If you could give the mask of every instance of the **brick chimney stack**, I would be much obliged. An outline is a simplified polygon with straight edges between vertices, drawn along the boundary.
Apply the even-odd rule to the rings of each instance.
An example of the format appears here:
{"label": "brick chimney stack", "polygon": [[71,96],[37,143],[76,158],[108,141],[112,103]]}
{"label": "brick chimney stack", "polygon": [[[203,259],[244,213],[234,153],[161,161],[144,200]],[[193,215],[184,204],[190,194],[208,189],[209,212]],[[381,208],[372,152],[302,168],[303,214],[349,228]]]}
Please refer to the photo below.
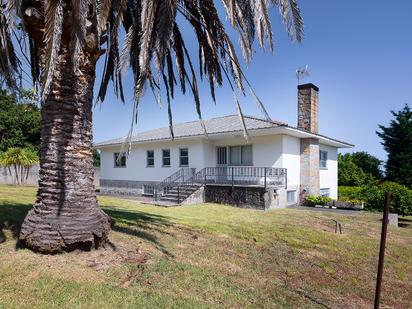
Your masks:
{"label": "brick chimney stack", "polygon": [[298,128],[313,133],[318,133],[318,98],[319,88],[311,83],[307,83],[309,84],[298,85]]}

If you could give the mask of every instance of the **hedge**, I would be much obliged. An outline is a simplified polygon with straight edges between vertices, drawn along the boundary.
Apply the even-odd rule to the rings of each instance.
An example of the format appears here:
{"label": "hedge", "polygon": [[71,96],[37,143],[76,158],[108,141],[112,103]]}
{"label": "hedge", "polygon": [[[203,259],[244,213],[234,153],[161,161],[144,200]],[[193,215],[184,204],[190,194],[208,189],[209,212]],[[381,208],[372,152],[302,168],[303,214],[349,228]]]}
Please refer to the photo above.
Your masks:
{"label": "hedge", "polygon": [[384,182],[378,185],[372,185],[361,187],[347,187],[345,186],[339,187],[339,200],[345,201],[354,200],[364,201],[365,205],[365,209],[372,211],[383,211],[385,195],[385,192],[389,191],[392,192],[391,212],[404,216],[408,215],[412,215],[412,191],[406,187],[397,183],[391,182]]}

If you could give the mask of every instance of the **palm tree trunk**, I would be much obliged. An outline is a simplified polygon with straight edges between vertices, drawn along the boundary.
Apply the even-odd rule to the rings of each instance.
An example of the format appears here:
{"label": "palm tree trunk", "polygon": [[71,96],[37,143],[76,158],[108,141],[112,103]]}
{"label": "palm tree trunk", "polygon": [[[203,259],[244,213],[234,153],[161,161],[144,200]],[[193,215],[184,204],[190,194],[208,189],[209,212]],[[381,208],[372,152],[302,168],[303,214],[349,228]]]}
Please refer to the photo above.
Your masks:
{"label": "palm tree trunk", "polygon": [[38,192],[34,207],[27,215],[20,230],[20,240],[33,250],[46,253],[53,253],[78,249],[88,250],[102,246],[107,242],[110,229],[110,219],[101,209],[98,205],[93,182],[94,173],[92,157],[92,113],[93,87],[95,79],[95,60],[87,54],[80,55],[80,66],[78,71],[74,73],[70,51],[62,46],[52,84],[51,93],[43,104],[41,110],[41,130],[40,175]]}

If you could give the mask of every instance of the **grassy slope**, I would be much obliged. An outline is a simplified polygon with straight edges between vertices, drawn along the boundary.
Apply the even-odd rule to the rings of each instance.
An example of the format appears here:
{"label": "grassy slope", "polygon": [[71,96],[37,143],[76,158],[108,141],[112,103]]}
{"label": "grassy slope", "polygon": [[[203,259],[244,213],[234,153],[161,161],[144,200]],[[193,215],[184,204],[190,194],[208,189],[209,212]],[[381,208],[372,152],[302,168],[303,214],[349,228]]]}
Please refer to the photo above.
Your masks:
{"label": "grassy slope", "polygon": [[[141,205],[134,201],[100,197],[100,204],[116,221],[115,231],[111,235],[112,246],[104,250],[86,253],[76,252],[53,256],[44,256],[25,250],[15,250],[16,242],[9,227],[2,230],[7,240],[0,244],[0,307],[32,308],[51,307],[141,308],[166,307],[186,308],[203,307],[259,307],[294,308],[299,307],[370,308],[373,297],[379,238],[380,223],[378,215],[364,213],[354,216],[288,209],[265,212],[215,205],[188,206],[168,209]],[[407,228],[389,229],[382,301],[387,307],[412,308],[412,224],[411,220],[403,222]],[[0,186],[0,222],[8,226],[20,222],[33,202],[36,189]],[[136,262],[137,250],[148,253],[149,261],[143,265]],[[342,222],[344,235],[335,234],[332,218]]]}

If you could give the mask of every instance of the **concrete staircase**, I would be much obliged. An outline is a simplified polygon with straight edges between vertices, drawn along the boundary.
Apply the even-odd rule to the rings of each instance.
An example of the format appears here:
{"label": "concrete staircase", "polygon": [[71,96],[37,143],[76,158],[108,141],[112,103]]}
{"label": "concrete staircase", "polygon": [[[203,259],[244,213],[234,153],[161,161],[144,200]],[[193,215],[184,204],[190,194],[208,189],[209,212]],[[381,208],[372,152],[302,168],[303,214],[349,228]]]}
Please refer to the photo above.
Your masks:
{"label": "concrete staircase", "polygon": [[183,185],[176,186],[169,189],[159,198],[159,201],[165,203],[179,205],[199,189],[202,186],[199,184],[181,184]]}

